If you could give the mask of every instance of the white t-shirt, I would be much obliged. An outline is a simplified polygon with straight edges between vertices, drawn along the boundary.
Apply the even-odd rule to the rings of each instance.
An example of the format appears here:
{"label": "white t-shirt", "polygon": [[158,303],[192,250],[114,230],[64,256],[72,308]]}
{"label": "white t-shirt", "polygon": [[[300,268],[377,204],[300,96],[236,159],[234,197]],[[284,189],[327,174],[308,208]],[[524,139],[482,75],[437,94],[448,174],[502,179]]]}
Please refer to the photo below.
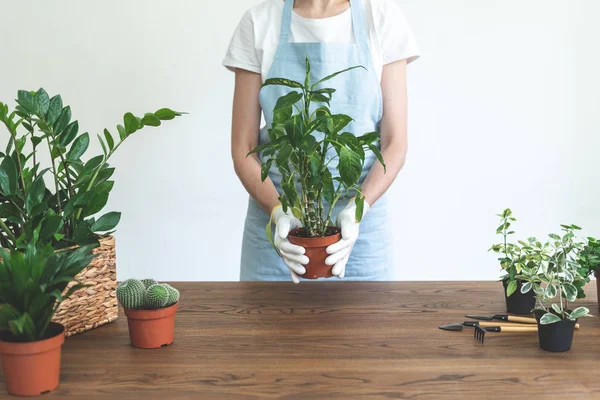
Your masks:
{"label": "white t-shirt", "polygon": [[[261,74],[264,81],[271,65],[278,46],[284,1],[280,0],[267,0],[245,12],[233,36],[222,64],[233,71],[237,68],[247,70]],[[362,0],[373,65],[380,80],[384,64],[405,59],[410,63],[419,57],[419,51],[410,27],[399,7],[393,0]],[[352,25],[351,8],[333,17],[318,19],[307,19],[293,12],[290,36],[290,42],[297,42],[355,43]]]}

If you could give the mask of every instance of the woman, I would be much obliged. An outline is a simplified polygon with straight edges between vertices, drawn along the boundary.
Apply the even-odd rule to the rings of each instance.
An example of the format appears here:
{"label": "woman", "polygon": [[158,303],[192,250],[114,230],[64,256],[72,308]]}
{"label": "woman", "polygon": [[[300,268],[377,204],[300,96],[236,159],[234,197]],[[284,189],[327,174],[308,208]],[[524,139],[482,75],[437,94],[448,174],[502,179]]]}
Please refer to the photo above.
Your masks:
{"label": "woman", "polygon": [[[297,284],[308,262],[304,248],[291,244],[287,239],[289,230],[301,224],[290,212],[284,213],[278,199],[281,190],[276,170],[271,172],[265,182],[261,182],[261,168],[258,156],[245,157],[257,144],[268,140],[267,128],[272,118],[272,109],[278,96],[277,92],[261,90],[261,85],[267,78],[280,77],[302,81],[305,73],[305,56],[311,61],[311,75],[317,79],[355,65],[364,65],[366,70],[356,69],[330,80],[336,90],[331,107],[333,113],[344,113],[355,118],[346,129],[357,135],[376,130],[381,134],[380,149],[387,166],[387,173],[372,153],[368,154],[361,180],[361,188],[365,199],[364,216],[360,224],[355,221],[355,204],[351,200],[335,209],[337,224],[342,229],[342,241],[327,247],[328,257],[326,261],[335,276],[352,280],[389,280],[394,278],[391,235],[388,221],[386,192],[403,165],[407,148],[406,129],[406,65],[418,57],[418,50],[411,32],[401,12],[393,0],[267,0],[246,12],[235,32],[223,64],[236,73],[232,126],[232,156],[236,173],[250,195],[242,246],[240,280],[285,280],[291,278]],[[275,225],[274,242],[281,255],[274,251],[266,237],[264,229],[271,216]],[[260,130],[261,110],[267,124]]]}

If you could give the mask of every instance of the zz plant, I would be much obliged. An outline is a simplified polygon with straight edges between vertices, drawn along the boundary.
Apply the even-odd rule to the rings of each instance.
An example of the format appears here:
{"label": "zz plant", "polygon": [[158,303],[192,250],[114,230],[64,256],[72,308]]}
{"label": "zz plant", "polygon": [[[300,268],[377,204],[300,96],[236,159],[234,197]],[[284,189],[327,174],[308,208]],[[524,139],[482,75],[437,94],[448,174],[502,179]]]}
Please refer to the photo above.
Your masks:
{"label": "zz plant", "polygon": [[[326,82],[340,74],[363,66],[355,66],[334,73],[315,82],[311,82],[310,63],[307,57],[305,79],[303,83],[284,78],[271,78],[266,80],[262,86],[279,85],[289,87],[290,92],[279,98],[273,110],[273,121],[268,131],[270,141],[259,145],[248,154],[259,153],[262,163],[262,181],[266,179],[272,167],[276,167],[282,175],[281,187],[283,192],[279,198],[284,211],[291,209],[293,214],[301,220],[306,236],[311,237],[326,236],[332,221],[332,213],[337,202],[342,196],[355,195],[357,221],[361,220],[363,214],[364,200],[358,185],[367,152],[373,152],[385,168],[384,162],[376,143],[379,139],[379,132],[369,132],[359,136],[343,130],[352,120],[351,116],[333,113],[330,107],[335,89],[322,86]],[[329,166],[335,163],[338,174],[332,174]],[[271,241],[271,221],[267,226],[267,235]]]}
{"label": "zz plant", "polygon": [[575,225],[561,225],[563,232],[562,236],[554,233],[549,235],[550,241],[542,245],[537,240],[535,247],[528,247],[525,251],[535,255],[538,261],[537,268],[525,270],[516,277],[524,283],[521,288],[522,294],[534,290],[538,305],[537,310],[543,313],[539,323],[548,324],[568,319],[572,320],[590,316],[587,307],[578,307],[571,310],[569,303],[585,296],[582,288],[589,279],[586,274],[582,274],[583,269],[580,264],[580,256],[585,244],[576,238],[575,231],[582,229]]}
{"label": "zz plant", "polygon": [[0,331],[4,330],[10,332],[16,341],[23,341],[27,342],[40,340],[45,338],[46,331],[53,316],[61,302],[84,285],[78,282],[67,290],[67,285],[74,280],[74,277],[88,265],[94,257],[91,253],[93,245],[84,246],[71,251],[55,251],[50,242],[38,243],[37,239],[40,235],[41,227],[35,229],[33,239],[26,245],[24,252],[0,250]]}
{"label": "zz plant", "polygon": [[97,244],[99,233],[114,230],[120,219],[120,212],[108,212],[96,219],[94,215],[102,210],[106,204],[114,184],[111,178],[115,170],[109,164],[110,159],[123,142],[136,132],[146,126],[156,126],[183,114],[166,108],[137,117],[131,113],[125,113],[123,124],[117,126],[115,134],[106,129],[97,137],[103,153],[83,161],[90,142],[89,133],[79,133],[79,121],[73,120],[70,106],[64,104],[60,95],[51,96],[42,88],[35,92],[20,90],[16,99],[17,105],[12,112],[6,104],[0,102],[0,122],[7,128],[9,135],[5,151],[0,153],[0,247],[16,250],[25,250],[39,226],[39,243],[51,242],[55,249],[76,245]]}

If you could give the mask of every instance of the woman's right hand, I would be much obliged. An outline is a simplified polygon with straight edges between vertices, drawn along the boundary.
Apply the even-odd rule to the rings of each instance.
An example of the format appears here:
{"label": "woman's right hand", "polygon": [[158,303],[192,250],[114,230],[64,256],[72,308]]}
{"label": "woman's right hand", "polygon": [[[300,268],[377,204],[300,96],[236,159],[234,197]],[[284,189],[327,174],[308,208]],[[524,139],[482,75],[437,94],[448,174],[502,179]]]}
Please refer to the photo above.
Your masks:
{"label": "woman's right hand", "polygon": [[288,237],[290,230],[301,227],[301,221],[293,215],[289,209],[286,214],[283,210],[281,204],[273,208],[271,215],[272,221],[276,224],[274,239],[274,243],[279,252],[290,271],[291,276],[294,283],[299,283],[299,275],[303,275],[306,271],[304,265],[308,264],[309,260],[305,253],[304,247],[293,244],[289,242]]}

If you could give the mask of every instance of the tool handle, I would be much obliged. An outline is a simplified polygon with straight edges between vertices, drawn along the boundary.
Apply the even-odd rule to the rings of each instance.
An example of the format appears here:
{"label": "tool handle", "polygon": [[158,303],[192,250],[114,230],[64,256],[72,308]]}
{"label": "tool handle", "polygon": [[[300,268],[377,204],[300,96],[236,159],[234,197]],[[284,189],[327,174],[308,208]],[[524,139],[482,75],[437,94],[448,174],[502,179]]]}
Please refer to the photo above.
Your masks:
{"label": "tool handle", "polygon": [[[478,322],[478,325],[482,327],[498,327],[496,326],[505,327],[523,327],[524,325],[522,323],[506,323],[502,322],[484,321],[480,321],[482,322]],[[529,327],[531,327],[526,325],[524,326],[529,328]]]}
{"label": "tool handle", "polygon": [[513,326],[502,326],[500,332],[513,333],[514,333],[537,332],[538,330],[537,326],[523,326],[519,327]]}
{"label": "tool handle", "polygon": [[524,317],[512,316],[508,316],[507,319],[510,322],[522,323],[531,324],[537,324],[537,320],[534,318]]}

